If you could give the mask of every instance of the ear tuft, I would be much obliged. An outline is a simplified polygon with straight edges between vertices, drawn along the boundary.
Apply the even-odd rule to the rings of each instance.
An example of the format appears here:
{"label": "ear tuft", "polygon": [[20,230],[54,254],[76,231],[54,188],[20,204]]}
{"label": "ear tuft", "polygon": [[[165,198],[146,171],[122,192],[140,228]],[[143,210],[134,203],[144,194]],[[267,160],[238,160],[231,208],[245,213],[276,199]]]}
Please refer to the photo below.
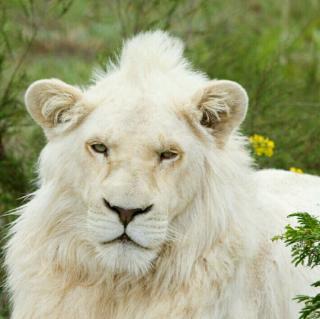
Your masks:
{"label": "ear tuft", "polygon": [[227,103],[226,93],[216,94],[210,90],[212,88],[206,88],[199,102],[199,108],[202,112],[202,117],[200,123],[204,126],[208,128],[214,128],[218,122],[221,122],[225,116],[229,116],[230,112],[230,109]]}
{"label": "ear tuft", "polygon": [[81,90],[62,81],[55,79],[46,79],[34,82],[28,89],[25,95],[25,102],[27,109],[35,121],[44,128],[47,133],[50,130],[64,130],[72,127],[87,113],[88,113],[86,108],[82,102],[83,94]]}
{"label": "ear tuft", "polygon": [[194,100],[198,108],[201,112],[201,118],[200,123],[210,131],[222,145],[226,141],[228,137],[241,123],[244,119],[246,114],[248,103],[248,97],[246,91],[237,83],[232,81],[222,80],[217,81],[215,80],[209,83],[206,87],[196,94]]}

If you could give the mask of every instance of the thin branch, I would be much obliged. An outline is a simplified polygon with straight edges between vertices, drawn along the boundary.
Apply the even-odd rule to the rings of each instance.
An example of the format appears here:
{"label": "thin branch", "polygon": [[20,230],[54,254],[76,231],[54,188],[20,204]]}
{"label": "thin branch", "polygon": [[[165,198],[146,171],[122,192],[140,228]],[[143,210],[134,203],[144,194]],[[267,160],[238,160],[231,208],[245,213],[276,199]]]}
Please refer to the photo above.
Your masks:
{"label": "thin branch", "polygon": [[2,97],[1,98],[1,104],[8,98],[9,94],[15,79],[27,56],[30,50],[35,38],[37,34],[37,29],[35,25],[33,23],[32,34],[25,48],[25,49],[20,57],[17,64],[12,73],[9,81],[4,91],[4,93]]}

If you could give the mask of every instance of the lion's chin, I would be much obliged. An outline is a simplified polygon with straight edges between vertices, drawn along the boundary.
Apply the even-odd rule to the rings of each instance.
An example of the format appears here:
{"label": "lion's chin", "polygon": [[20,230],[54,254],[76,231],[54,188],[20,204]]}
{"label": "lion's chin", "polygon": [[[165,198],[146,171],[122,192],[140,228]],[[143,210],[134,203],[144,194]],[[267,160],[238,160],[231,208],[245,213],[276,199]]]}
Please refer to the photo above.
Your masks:
{"label": "lion's chin", "polygon": [[149,249],[141,246],[132,241],[116,241],[110,242],[99,246],[99,257],[108,270],[116,274],[120,273],[124,273],[139,277],[140,276],[147,273],[152,267],[154,261],[157,257],[158,251],[153,249]]}

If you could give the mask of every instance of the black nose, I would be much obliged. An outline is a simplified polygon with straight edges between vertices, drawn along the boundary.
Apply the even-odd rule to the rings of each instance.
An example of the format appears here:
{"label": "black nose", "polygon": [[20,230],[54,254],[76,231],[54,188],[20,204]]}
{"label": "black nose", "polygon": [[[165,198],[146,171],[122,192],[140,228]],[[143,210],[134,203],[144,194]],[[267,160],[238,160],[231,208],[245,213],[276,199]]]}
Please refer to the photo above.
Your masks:
{"label": "black nose", "polygon": [[143,209],[141,208],[123,208],[118,206],[114,206],[110,204],[107,200],[103,199],[105,206],[107,207],[118,214],[120,220],[124,226],[127,226],[133,219],[136,215],[143,214],[147,213],[152,209],[153,205],[151,205]]}

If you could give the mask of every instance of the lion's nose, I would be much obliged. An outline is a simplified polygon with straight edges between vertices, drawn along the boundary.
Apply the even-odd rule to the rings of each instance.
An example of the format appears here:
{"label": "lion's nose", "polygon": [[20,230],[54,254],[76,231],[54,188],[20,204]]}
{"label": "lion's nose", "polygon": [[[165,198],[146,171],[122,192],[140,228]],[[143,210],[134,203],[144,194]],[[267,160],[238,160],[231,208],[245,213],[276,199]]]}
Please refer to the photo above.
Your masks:
{"label": "lion's nose", "polygon": [[153,205],[149,205],[148,207],[144,208],[123,208],[118,206],[114,206],[110,204],[107,200],[103,199],[105,206],[109,208],[111,210],[118,214],[120,220],[124,226],[127,226],[133,219],[136,215],[143,214],[147,213],[152,209]]}

